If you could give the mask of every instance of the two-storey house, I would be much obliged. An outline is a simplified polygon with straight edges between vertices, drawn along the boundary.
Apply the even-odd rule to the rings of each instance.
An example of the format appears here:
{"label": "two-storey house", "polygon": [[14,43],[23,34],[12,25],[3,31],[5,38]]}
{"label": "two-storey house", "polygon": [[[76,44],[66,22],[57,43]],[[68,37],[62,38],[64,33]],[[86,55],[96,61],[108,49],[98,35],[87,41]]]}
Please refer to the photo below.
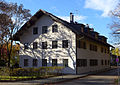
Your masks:
{"label": "two-storey house", "polygon": [[70,22],[65,21],[55,16],[54,15],[43,10],[39,10],[36,14],[32,16],[30,20],[24,24],[21,28],[14,36],[14,40],[19,41],[20,41],[20,48],[21,46],[20,53],[20,61],[19,63],[20,67],[33,67],[52,66],[63,66],[65,67],[63,71],[63,73],[75,74],[79,74],[89,72],[98,70],[102,70],[110,67],[110,58],[109,47],[112,46],[107,43],[107,38],[103,36],[100,36],[98,32],[96,32],[91,28],[87,25],[82,24],[75,22],[74,21],[74,17],[72,13],[70,13]]}

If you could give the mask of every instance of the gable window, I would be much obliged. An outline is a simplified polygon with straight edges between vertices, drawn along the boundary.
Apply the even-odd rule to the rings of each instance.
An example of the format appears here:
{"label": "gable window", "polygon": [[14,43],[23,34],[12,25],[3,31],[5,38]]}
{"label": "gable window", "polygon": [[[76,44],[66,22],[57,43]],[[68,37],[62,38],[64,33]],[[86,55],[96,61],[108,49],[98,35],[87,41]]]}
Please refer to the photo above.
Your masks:
{"label": "gable window", "polygon": [[77,67],[83,67],[87,66],[87,59],[77,59]]}
{"label": "gable window", "polygon": [[34,27],[33,30],[33,34],[38,34],[38,27]]}
{"label": "gable window", "polygon": [[24,59],[24,66],[28,66],[28,59]]}
{"label": "gable window", "polygon": [[33,66],[37,66],[37,62],[38,63],[37,59],[33,59]]}
{"label": "gable window", "polygon": [[37,42],[34,42],[33,45],[33,49],[37,49]]}
{"label": "gable window", "polygon": [[52,41],[52,48],[57,48],[57,41]]}
{"label": "gable window", "polygon": [[64,48],[68,48],[68,40],[63,40],[62,43],[62,47]]}
{"label": "gable window", "polygon": [[42,26],[42,34],[47,33],[48,27],[46,26]]}
{"label": "gable window", "polygon": [[63,59],[63,65],[64,67],[68,67],[68,59]]}
{"label": "gable window", "polygon": [[47,42],[42,42],[42,49],[47,49]]}
{"label": "gable window", "polygon": [[52,59],[52,66],[57,66],[57,59]]}
{"label": "gable window", "polygon": [[52,30],[53,34],[54,32],[58,32],[58,25],[52,25]]}
{"label": "gable window", "polygon": [[24,49],[28,49],[28,43],[25,43],[24,45]]}
{"label": "gable window", "polygon": [[47,59],[42,59],[42,66],[47,66]]}

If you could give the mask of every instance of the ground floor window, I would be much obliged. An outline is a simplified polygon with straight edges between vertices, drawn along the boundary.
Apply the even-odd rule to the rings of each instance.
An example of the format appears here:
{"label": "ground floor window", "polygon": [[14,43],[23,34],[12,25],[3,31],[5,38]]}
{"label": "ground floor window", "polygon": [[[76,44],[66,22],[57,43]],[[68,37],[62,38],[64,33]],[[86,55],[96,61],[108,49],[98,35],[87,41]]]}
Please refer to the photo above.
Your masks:
{"label": "ground floor window", "polygon": [[52,59],[52,66],[57,66],[57,59]]}
{"label": "ground floor window", "polygon": [[90,66],[97,66],[98,64],[98,60],[94,59],[90,59]]}
{"label": "ground floor window", "polygon": [[68,59],[63,59],[63,65],[64,67],[68,67]]}
{"label": "ground floor window", "polygon": [[77,67],[83,67],[87,66],[87,59],[77,59]]}
{"label": "ground floor window", "polygon": [[107,60],[105,60],[105,65],[107,65]]}
{"label": "ground floor window", "polygon": [[24,66],[28,66],[28,59],[24,59]]}
{"label": "ground floor window", "polygon": [[37,66],[37,62],[38,63],[37,59],[33,59],[33,66]]}
{"label": "ground floor window", "polygon": [[101,65],[104,65],[103,60],[101,60]]}
{"label": "ground floor window", "polygon": [[47,66],[47,59],[42,59],[42,66]]}

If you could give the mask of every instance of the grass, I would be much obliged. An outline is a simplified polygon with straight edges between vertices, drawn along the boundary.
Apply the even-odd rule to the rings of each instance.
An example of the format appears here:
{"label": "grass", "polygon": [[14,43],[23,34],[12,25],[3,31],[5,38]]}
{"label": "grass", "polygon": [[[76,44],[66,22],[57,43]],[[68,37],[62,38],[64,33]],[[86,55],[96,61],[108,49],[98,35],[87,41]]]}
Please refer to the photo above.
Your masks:
{"label": "grass", "polygon": [[0,76],[0,80],[3,81],[16,80],[26,80],[39,78],[41,79],[44,78],[53,77],[55,75],[46,75],[42,76],[38,76],[40,77],[36,76]]}

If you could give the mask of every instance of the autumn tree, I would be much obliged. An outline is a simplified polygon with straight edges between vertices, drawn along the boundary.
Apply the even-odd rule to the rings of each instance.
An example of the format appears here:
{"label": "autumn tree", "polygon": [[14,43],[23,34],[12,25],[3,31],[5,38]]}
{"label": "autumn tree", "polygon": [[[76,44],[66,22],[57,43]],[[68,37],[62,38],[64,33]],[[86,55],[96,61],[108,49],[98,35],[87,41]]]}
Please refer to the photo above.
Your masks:
{"label": "autumn tree", "polygon": [[[0,29],[1,33],[0,31],[1,40],[0,42],[5,43],[7,47],[7,51],[8,63],[9,68],[10,67],[10,63],[12,52],[13,44],[14,40],[13,42],[13,36],[25,22],[29,20],[31,16],[30,11],[31,10],[25,9],[24,9],[22,4],[20,5],[19,5],[16,3],[9,3],[4,1],[0,1]],[[1,17],[3,16],[6,18]]]}

